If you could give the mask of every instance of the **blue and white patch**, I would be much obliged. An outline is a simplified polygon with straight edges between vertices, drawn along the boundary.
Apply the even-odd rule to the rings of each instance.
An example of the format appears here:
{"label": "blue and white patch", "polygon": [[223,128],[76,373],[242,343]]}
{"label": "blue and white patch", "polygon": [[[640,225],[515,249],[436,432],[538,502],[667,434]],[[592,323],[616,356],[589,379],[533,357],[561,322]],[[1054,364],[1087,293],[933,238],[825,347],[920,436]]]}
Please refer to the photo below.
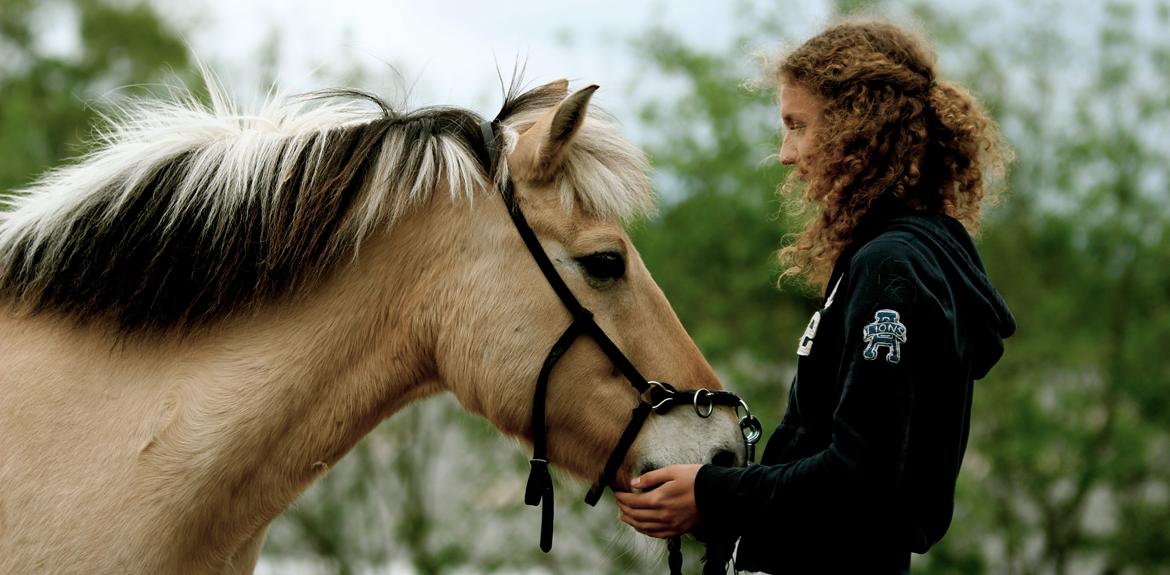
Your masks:
{"label": "blue and white patch", "polygon": [[888,309],[883,309],[875,312],[875,321],[863,327],[863,336],[866,346],[862,353],[864,360],[877,360],[880,348],[887,348],[885,358],[887,362],[895,364],[901,360],[901,345],[907,341],[907,327],[900,322],[900,316],[898,312]]}

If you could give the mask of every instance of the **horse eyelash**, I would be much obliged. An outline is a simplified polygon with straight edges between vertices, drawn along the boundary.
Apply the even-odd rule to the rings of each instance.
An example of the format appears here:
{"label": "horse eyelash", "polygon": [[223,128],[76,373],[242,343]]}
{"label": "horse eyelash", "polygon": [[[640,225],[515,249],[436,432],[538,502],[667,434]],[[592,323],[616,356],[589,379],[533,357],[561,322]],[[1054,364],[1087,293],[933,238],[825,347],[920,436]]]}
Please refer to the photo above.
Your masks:
{"label": "horse eyelash", "polygon": [[[589,278],[603,283],[613,281],[624,277],[626,270],[626,262],[622,254],[618,252],[599,252],[576,258]],[[602,270],[598,268],[612,266],[621,269],[616,273],[610,274],[608,270]]]}

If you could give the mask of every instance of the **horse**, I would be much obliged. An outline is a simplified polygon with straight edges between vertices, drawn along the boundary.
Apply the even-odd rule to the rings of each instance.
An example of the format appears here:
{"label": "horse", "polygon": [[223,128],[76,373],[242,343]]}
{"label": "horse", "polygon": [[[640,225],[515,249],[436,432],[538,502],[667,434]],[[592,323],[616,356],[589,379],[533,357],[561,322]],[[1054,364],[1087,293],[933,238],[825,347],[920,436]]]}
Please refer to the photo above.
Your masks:
{"label": "horse", "polygon": [[[381,421],[413,401],[445,391],[507,435],[532,443],[533,389],[549,348],[572,318],[530,256],[498,191],[505,180],[557,273],[634,366],[655,378],[691,388],[722,389],[717,376],[687,334],[624,230],[624,224],[655,209],[646,159],[590,101],[595,85],[571,93],[565,80],[522,91],[514,83],[495,119],[502,159],[490,170],[480,154],[483,118],[470,110],[441,106],[398,111],[373,95],[345,90],[269,100],[259,111],[244,114],[213,81],[207,103],[190,95],[134,101],[111,116],[95,150],[12,194],[0,215],[0,573],[249,573],[254,569],[270,523]],[[545,414],[548,460],[577,477],[597,477],[640,397],[594,339],[580,338],[566,350],[550,376]],[[733,410],[720,404],[708,418],[678,410],[648,418],[608,485],[623,490],[637,473],[672,463],[744,462],[745,450]]]}

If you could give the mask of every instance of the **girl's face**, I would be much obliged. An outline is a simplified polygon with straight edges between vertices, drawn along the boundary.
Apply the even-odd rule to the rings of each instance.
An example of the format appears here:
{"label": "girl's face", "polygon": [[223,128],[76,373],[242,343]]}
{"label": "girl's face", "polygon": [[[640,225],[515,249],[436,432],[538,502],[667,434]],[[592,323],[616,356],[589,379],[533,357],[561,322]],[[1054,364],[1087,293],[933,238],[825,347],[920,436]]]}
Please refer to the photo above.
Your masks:
{"label": "girl's face", "polygon": [[822,100],[798,83],[786,79],[781,82],[780,112],[784,130],[784,136],[780,151],[779,158],[782,164],[792,166],[796,169],[798,177],[803,181],[807,181],[815,160],[813,152],[817,132],[821,125],[823,105]]}

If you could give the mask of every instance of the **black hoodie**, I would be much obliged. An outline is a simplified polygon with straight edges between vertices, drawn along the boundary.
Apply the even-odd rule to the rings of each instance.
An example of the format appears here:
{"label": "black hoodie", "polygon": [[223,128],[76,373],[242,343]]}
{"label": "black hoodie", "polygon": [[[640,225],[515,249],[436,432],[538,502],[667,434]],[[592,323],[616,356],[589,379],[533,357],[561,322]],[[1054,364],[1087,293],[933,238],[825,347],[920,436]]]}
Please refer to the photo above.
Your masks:
{"label": "black hoodie", "polygon": [[1015,332],[1014,318],[987,278],[972,239],[958,221],[943,215],[915,214],[881,218],[840,256],[828,284],[824,306],[814,316],[799,342],[797,367],[786,414],[768,442],[760,464],[746,468],[702,467],[696,479],[695,494],[704,533],[741,535],[736,564],[742,570],[793,573],[908,573],[911,552],[923,553],[944,536],[952,518],[955,484],[968,438],[973,381],[984,377],[1003,354],[1003,339]]}

